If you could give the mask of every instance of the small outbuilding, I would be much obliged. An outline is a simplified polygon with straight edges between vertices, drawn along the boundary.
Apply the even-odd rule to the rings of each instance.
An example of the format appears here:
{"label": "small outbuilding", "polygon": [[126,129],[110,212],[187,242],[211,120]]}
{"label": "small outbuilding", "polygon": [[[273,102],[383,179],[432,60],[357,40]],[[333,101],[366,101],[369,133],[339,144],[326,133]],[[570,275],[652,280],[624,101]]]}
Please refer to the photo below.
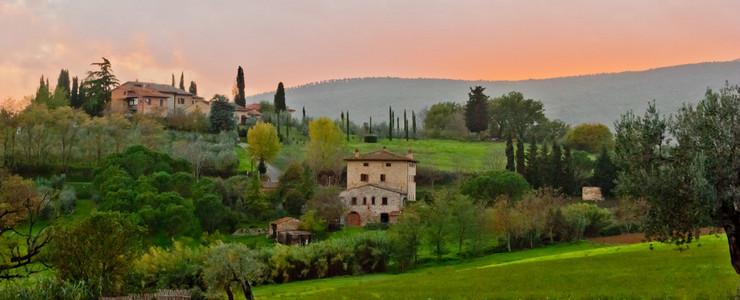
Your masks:
{"label": "small outbuilding", "polygon": [[268,236],[272,238],[277,238],[279,232],[283,232],[292,231],[298,230],[298,227],[300,223],[300,220],[290,217],[286,217],[271,222],[269,227]]}
{"label": "small outbuilding", "polygon": [[294,231],[286,231],[278,232],[276,241],[281,244],[290,245],[307,245],[311,242],[312,232],[292,230]]}

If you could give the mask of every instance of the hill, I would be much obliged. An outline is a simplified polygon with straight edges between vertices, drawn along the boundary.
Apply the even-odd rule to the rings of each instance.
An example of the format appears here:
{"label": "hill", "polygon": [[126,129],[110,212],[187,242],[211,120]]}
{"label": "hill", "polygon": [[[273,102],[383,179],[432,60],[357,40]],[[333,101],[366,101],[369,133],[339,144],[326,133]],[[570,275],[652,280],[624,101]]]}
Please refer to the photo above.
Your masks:
{"label": "hill", "polygon": [[255,296],[259,298],[282,299],[515,299],[639,299],[723,299],[732,298],[737,282],[737,277],[729,262],[726,237],[704,236],[688,250],[678,251],[675,246],[668,244],[641,244],[607,247],[585,243],[554,246],[511,253],[501,253],[456,264],[426,267],[400,274],[379,274],[332,278],[263,286],[255,288]]}
{"label": "hill", "polygon": [[[685,102],[696,102],[703,97],[707,87],[717,89],[727,81],[734,83],[740,82],[740,60],[728,62],[716,62],[691,64],[640,71],[567,77],[549,79],[514,81],[472,81],[441,79],[366,78],[332,80],[288,88],[286,92],[286,104],[300,112],[301,107],[305,106],[308,115],[316,117],[326,116],[338,120],[341,111],[348,110],[353,121],[360,124],[367,121],[371,115],[376,123],[387,121],[388,106],[393,106],[396,111],[411,109],[417,111],[443,101],[466,102],[470,86],[485,86],[487,95],[494,97],[513,91],[522,92],[525,97],[543,101],[547,117],[560,119],[571,124],[598,122],[611,126],[625,112],[631,109],[641,113],[646,107],[648,102],[654,100],[663,112],[673,112]],[[263,100],[273,101],[274,91],[247,97],[247,104]]]}

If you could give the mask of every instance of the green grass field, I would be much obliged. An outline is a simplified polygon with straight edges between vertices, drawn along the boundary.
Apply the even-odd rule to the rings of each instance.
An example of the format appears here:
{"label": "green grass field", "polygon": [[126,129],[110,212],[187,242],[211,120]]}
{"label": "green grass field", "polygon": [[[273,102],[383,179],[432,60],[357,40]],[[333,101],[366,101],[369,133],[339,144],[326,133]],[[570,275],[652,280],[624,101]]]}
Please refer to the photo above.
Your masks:
{"label": "green grass field", "polygon": [[251,161],[247,152],[244,148],[238,145],[236,145],[235,147],[234,145],[234,150],[239,160],[238,172],[239,171],[250,171],[252,167],[251,162]]}
{"label": "green grass field", "polygon": [[497,299],[585,299],[625,298],[662,299],[668,298],[687,299],[724,299],[733,297],[738,277],[730,266],[726,237],[704,236],[688,250],[678,251],[675,246],[653,243],[654,251],[646,244],[615,246],[596,245],[584,242],[566,245],[560,245],[512,253],[495,254],[483,258],[463,261],[457,264],[423,268],[400,274],[378,274],[362,276],[352,276],[257,287],[255,293],[258,299]]}

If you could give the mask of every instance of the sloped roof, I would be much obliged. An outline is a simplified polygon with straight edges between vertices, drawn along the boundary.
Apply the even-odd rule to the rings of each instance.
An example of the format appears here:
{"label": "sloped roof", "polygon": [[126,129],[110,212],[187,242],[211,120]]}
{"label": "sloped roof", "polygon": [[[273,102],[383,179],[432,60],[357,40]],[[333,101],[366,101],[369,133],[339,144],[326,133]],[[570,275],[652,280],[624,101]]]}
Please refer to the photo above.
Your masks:
{"label": "sloped roof", "polygon": [[358,157],[353,156],[348,158],[343,159],[346,161],[400,161],[417,162],[416,160],[400,155],[393,153],[389,151],[384,147],[383,149],[368,153],[359,155]]}
{"label": "sloped roof", "polygon": [[362,188],[370,187],[377,188],[405,195],[407,195],[407,192],[405,191],[393,188],[384,185],[373,183],[369,183],[371,184],[366,184],[361,186],[353,187],[355,188],[345,190],[345,191],[349,191]]}
{"label": "sloped roof", "polygon": [[271,224],[279,224],[294,220],[299,220],[291,217],[285,217],[271,222],[269,223]]}
{"label": "sloped roof", "polygon": [[186,91],[170,85],[145,82],[129,81],[120,86],[129,85],[146,87],[150,87],[161,93],[169,94],[186,95],[197,96],[190,93]]}

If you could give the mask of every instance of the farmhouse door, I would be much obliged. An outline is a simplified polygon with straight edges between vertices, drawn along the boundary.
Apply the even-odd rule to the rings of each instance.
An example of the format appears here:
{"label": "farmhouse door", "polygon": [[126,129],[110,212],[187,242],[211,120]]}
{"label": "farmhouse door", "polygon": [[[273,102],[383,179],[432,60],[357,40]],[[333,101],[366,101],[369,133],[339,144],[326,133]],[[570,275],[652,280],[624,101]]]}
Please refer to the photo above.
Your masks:
{"label": "farmhouse door", "polygon": [[345,224],[346,226],[355,227],[359,227],[361,223],[361,219],[359,214],[356,212],[352,212],[348,214],[345,220]]}

